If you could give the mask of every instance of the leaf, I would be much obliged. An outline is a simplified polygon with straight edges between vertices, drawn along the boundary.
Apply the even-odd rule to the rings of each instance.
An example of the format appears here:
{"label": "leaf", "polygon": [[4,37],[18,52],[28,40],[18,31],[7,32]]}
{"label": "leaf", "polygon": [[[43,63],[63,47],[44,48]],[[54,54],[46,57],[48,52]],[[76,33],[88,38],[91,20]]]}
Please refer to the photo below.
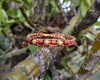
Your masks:
{"label": "leaf", "polygon": [[90,75],[89,80],[100,80],[100,71],[97,72],[93,74],[91,74],[91,77]]}
{"label": "leaf", "polygon": [[24,0],[23,1],[25,4],[29,4],[33,1],[31,0]]}
{"label": "leaf", "polygon": [[38,46],[37,45],[33,45],[29,43],[28,42],[28,47],[29,49],[32,53],[36,51],[38,48]]}
{"label": "leaf", "polygon": [[64,69],[60,69],[62,70],[56,70],[61,74],[63,74],[66,78],[67,76],[67,78],[72,76],[73,75],[69,73]]}
{"label": "leaf", "polygon": [[71,20],[69,24],[69,26],[66,26],[62,33],[63,34],[71,34],[71,33],[73,30],[74,26],[77,22],[79,19],[79,17],[75,16],[71,19]]}
{"label": "leaf", "polygon": [[70,1],[71,0],[63,0],[63,3]]}
{"label": "leaf", "polygon": [[8,21],[8,16],[4,9],[1,9],[0,12],[0,22],[3,22]]}
{"label": "leaf", "polygon": [[93,45],[91,51],[93,53],[94,53],[99,50],[100,50],[100,33],[97,34],[99,35],[97,35]]}
{"label": "leaf", "polygon": [[79,5],[79,0],[73,0],[74,5],[77,6]]}
{"label": "leaf", "polygon": [[[12,0],[12,1],[17,3],[21,3],[21,1],[19,0]],[[4,0],[7,2],[11,2],[11,0]]]}
{"label": "leaf", "polygon": [[8,24],[15,23],[15,20],[11,19],[13,20],[5,21],[4,23]]}
{"label": "leaf", "polygon": [[91,5],[91,0],[86,0],[88,4],[89,8]]}
{"label": "leaf", "polygon": [[5,27],[3,26],[5,25],[0,23],[0,27]]}
{"label": "leaf", "polygon": [[50,1],[51,5],[54,7],[56,7],[58,5],[54,2],[56,1],[51,0],[53,1]]}
{"label": "leaf", "polygon": [[100,26],[100,22],[98,21],[93,24],[99,26]]}
{"label": "leaf", "polygon": [[7,12],[9,16],[13,18],[17,18],[17,22],[25,22],[25,19],[22,14],[20,10],[21,9],[11,9],[13,10],[8,10]]}
{"label": "leaf", "polygon": [[46,73],[43,78],[39,79],[42,80],[52,80],[50,76]]}
{"label": "leaf", "polygon": [[92,41],[94,41],[96,37],[95,35],[89,34],[85,34],[82,36],[84,36],[91,40]]}
{"label": "leaf", "polygon": [[66,66],[68,62],[69,61],[65,59],[61,61],[61,63],[65,68]]}
{"label": "leaf", "polygon": [[80,3],[80,9],[82,17],[85,17],[85,15],[90,6],[90,1],[85,0],[81,0],[79,1]]}
{"label": "leaf", "polygon": [[59,10],[57,5],[55,1],[50,1],[50,3],[53,7],[52,8],[52,12],[51,10],[50,17],[51,17],[55,16],[58,12],[59,14]]}
{"label": "leaf", "polygon": [[53,8],[52,12],[50,13],[50,17],[52,17],[56,15],[59,11],[57,8]]}
{"label": "leaf", "polygon": [[22,15],[20,9],[11,9],[13,10],[9,10],[7,11],[8,15],[12,17],[13,18],[20,18]]}
{"label": "leaf", "polygon": [[10,40],[6,37],[4,36],[0,36],[0,54],[3,54],[10,46]]}
{"label": "leaf", "polygon": [[3,35],[1,26],[0,29],[0,35]]}

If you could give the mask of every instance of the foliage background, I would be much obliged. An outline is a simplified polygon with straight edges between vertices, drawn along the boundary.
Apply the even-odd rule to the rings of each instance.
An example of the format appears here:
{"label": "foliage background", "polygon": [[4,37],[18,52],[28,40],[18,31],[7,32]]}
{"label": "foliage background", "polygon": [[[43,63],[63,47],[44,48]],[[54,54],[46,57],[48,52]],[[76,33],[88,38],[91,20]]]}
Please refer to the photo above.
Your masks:
{"label": "foliage background", "polygon": [[[24,41],[27,34],[32,33],[38,32],[51,33],[57,33],[74,35],[77,39],[77,41],[80,47],[80,49],[84,51],[84,54],[79,54],[78,50],[75,48],[74,47],[70,48],[65,48],[61,54],[64,53],[66,54],[63,58],[59,60],[59,59],[55,61],[54,65],[47,71],[45,75],[41,80],[54,80],[55,76],[57,76],[59,80],[68,80],[72,79],[81,68],[81,67],[84,62],[87,63],[89,63],[85,61],[88,56],[89,52],[90,52],[96,37],[96,36],[100,31],[100,17],[99,19],[100,13],[100,0],[0,0],[0,75],[1,75],[8,72],[18,63],[23,60],[29,55],[33,53],[38,47],[39,46],[29,44],[25,47],[23,48],[21,45],[22,41]],[[100,60],[98,60],[93,70],[91,75],[87,77],[87,80],[99,80],[100,76],[100,72],[98,71],[100,68]],[[98,46],[98,50],[100,49],[100,45],[96,45]],[[100,40],[99,42],[95,42],[98,44],[100,44]]]}

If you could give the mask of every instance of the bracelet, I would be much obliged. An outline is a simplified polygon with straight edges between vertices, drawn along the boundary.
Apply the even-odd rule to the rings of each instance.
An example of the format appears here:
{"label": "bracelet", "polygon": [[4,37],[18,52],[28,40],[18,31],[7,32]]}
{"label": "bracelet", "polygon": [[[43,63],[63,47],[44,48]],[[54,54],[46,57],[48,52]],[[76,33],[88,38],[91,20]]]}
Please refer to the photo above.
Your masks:
{"label": "bracelet", "polygon": [[[36,33],[32,34],[28,34],[26,38],[27,42],[30,42],[28,43],[40,46],[77,46],[76,39],[75,37],[68,35],[63,36],[57,33],[49,34],[39,33]],[[48,37],[45,39],[43,38]],[[48,39],[47,40],[47,38],[48,38]]]}
{"label": "bracelet", "polygon": [[[78,47],[80,53],[82,53],[82,51],[80,51],[78,44],[77,46],[76,38],[74,36],[68,35],[61,35],[57,33],[50,34],[40,33],[34,33],[32,34],[28,34],[26,37],[26,41],[30,43],[31,44],[41,46],[56,46],[54,47],[61,46],[74,46]],[[22,46],[25,46],[26,44],[26,42],[24,42],[23,41]]]}

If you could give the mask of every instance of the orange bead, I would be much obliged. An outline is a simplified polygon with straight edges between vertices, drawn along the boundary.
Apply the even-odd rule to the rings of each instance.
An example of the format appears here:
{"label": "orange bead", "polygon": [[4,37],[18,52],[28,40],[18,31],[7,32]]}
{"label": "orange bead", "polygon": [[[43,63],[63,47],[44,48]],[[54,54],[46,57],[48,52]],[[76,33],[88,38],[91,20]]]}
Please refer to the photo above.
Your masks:
{"label": "orange bead", "polygon": [[69,45],[70,41],[68,40],[64,40],[64,44],[65,46]]}

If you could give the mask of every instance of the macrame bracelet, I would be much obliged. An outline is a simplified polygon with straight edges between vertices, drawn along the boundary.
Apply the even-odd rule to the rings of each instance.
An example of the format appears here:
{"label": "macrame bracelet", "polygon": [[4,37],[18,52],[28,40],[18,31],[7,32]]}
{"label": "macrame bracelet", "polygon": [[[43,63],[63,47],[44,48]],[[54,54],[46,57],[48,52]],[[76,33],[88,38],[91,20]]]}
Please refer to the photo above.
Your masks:
{"label": "macrame bracelet", "polygon": [[[30,43],[31,44],[41,46],[75,46],[79,48],[77,44],[76,39],[74,36],[68,35],[61,35],[57,33],[50,34],[40,33],[34,33],[32,34],[28,34],[26,37],[26,41]],[[24,42],[23,41],[22,46],[26,45],[26,42]]]}
{"label": "macrame bracelet", "polygon": [[[37,45],[40,46],[77,46],[76,39],[75,37],[68,35],[63,36],[57,33],[51,34],[37,33],[33,33],[35,34],[31,34],[27,35],[26,40],[31,44]],[[46,40],[45,38],[46,36]],[[24,44],[24,43],[23,42],[23,44]]]}

